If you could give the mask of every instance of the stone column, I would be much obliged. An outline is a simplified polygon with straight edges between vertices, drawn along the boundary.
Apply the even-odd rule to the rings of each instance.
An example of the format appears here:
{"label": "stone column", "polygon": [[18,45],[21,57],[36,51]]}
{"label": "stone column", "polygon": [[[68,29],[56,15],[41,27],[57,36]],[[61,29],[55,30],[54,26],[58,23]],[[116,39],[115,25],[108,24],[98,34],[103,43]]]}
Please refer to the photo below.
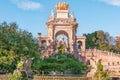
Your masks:
{"label": "stone column", "polygon": [[51,46],[51,51],[53,51],[53,48],[54,44],[53,46],[54,36],[54,25],[51,24],[47,26],[48,28],[48,35],[52,43]]}
{"label": "stone column", "polygon": [[74,44],[73,46],[73,50],[75,53],[76,49],[76,32],[74,26],[72,26],[73,33],[72,36]]}
{"label": "stone column", "polygon": [[69,33],[69,46],[70,52],[73,52],[73,44],[72,33],[72,29]]}
{"label": "stone column", "polygon": [[85,38],[82,42],[82,51],[85,51]]}
{"label": "stone column", "polygon": [[49,25],[48,28],[48,35],[50,38],[53,43],[53,31],[54,33],[53,29],[53,25]]}

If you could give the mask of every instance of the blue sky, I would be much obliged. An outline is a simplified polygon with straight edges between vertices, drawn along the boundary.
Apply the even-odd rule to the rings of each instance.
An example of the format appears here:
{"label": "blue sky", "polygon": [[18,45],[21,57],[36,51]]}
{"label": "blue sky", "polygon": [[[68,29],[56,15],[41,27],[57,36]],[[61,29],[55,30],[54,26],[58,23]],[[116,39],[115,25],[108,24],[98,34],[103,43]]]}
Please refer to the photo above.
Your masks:
{"label": "blue sky", "polygon": [[108,32],[113,36],[120,35],[120,0],[0,0],[0,23],[2,23],[4,21],[11,22],[15,22],[18,24],[19,28],[24,29],[28,31],[33,33],[34,37],[37,37],[37,33],[40,32],[45,35],[47,35],[47,30],[46,25],[45,25],[48,19],[51,14],[51,10],[54,10],[55,12],[55,4],[60,1],[64,1],[68,3],[70,7],[69,11],[73,11],[79,25],[77,35],[81,35],[84,33],[89,33],[93,32],[97,30],[105,30],[103,31]]}

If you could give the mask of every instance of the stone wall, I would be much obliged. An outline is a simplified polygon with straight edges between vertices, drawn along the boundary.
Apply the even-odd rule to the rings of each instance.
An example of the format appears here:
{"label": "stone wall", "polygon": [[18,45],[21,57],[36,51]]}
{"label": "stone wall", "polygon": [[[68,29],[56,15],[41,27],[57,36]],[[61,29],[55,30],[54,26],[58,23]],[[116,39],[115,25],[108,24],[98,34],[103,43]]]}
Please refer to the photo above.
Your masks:
{"label": "stone wall", "polygon": [[96,49],[87,49],[85,53],[83,54],[87,60],[91,61],[92,59],[93,61],[96,65],[91,65],[92,64],[94,63],[90,63],[90,66],[93,66],[91,67],[95,68],[96,71],[97,69],[96,68],[98,60],[100,60],[101,59],[104,70],[109,72],[120,73],[120,54],[118,54],[111,52],[107,51],[103,51]]}

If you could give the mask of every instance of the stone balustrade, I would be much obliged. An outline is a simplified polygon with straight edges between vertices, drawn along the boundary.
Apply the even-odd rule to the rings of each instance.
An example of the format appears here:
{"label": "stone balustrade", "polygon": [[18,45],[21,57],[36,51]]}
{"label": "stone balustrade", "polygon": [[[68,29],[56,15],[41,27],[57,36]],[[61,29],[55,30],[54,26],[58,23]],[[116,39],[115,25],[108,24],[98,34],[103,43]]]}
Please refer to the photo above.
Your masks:
{"label": "stone balustrade", "polygon": [[[107,51],[103,51],[96,49],[86,49],[86,52],[83,54],[85,54],[85,58],[89,60],[94,60],[94,63],[97,64],[98,60],[100,60],[101,59],[104,70],[107,71],[105,70],[112,72],[119,72],[120,74],[120,54],[115,54],[117,53]],[[90,63],[91,66],[95,68],[95,65],[91,65]]]}

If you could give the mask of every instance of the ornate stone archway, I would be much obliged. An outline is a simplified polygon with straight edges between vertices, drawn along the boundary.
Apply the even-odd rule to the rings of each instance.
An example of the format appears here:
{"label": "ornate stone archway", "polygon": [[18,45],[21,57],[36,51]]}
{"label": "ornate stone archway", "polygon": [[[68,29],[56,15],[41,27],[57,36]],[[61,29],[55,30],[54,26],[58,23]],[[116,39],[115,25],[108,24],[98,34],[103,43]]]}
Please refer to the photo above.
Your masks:
{"label": "ornate stone archway", "polygon": [[[56,11],[52,11],[47,23],[46,24],[48,32],[47,39],[47,43],[49,39],[52,43],[53,42],[54,43],[50,45],[54,47],[51,48],[54,48],[55,46],[55,41],[56,35],[60,34],[64,34],[68,36],[69,46],[68,46],[71,53],[73,53],[77,51],[76,44],[76,43],[78,40],[82,42],[82,45],[81,50],[84,51],[85,51],[85,37],[83,36],[76,36],[78,25],[77,21],[76,23],[76,18],[74,16],[73,12],[69,12],[69,5],[67,3],[63,2],[56,4]],[[39,40],[43,38],[45,36],[39,36],[39,38],[38,36]],[[50,46],[49,44],[48,42],[48,46]]]}
{"label": "ornate stone archway", "polygon": [[[69,5],[67,3],[61,2],[63,3],[58,3],[56,6],[56,11],[52,11],[47,23],[46,24],[48,32],[48,35],[44,36],[40,34],[38,34],[38,42],[40,46],[45,43],[46,43],[45,51],[44,49],[42,52],[42,58],[47,57],[49,57],[53,52],[55,49],[55,40],[56,36],[60,34],[64,34],[68,36],[70,52],[73,53],[76,58],[84,62],[85,62],[91,66],[92,68],[88,74],[86,75],[90,77],[90,76],[94,74],[94,73],[97,69],[96,62],[101,59],[102,61],[103,67],[104,65],[104,70],[112,71],[112,72],[114,71],[115,73],[110,73],[111,77],[113,77],[118,76],[119,78],[120,71],[119,73],[120,67],[120,55],[116,55],[116,54],[112,52],[102,51],[95,49],[91,49],[85,50],[85,41],[86,37],[84,36],[76,36],[76,32],[77,32],[78,25],[74,16],[73,13],[69,12],[68,7],[69,9]],[[81,46],[80,45],[81,50],[80,51],[82,52],[78,52],[79,51],[76,46],[77,42],[80,42]],[[117,42],[118,40],[119,36],[118,38],[117,36]],[[77,52],[77,55],[76,53]]]}
{"label": "ornate stone archway", "polygon": [[86,37],[82,36],[81,37],[77,36],[76,42],[79,43],[77,42],[81,42],[81,47],[80,45],[81,50],[79,51],[85,51],[85,41]]}
{"label": "ornate stone archway", "polygon": [[[65,31],[61,30],[57,31],[55,34],[55,38],[57,41],[57,43],[65,44],[64,45],[66,48],[66,52],[69,52],[69,33]],[[59,36],[59,39],[56,38]],[[66,36],[66,39],[63,37]],[[61,45],[56,45],[58,46],[59,46]],[[54,47],[58,48],[56,46]],[[61,35],[61,36],[60,37],[60,35]]]}

